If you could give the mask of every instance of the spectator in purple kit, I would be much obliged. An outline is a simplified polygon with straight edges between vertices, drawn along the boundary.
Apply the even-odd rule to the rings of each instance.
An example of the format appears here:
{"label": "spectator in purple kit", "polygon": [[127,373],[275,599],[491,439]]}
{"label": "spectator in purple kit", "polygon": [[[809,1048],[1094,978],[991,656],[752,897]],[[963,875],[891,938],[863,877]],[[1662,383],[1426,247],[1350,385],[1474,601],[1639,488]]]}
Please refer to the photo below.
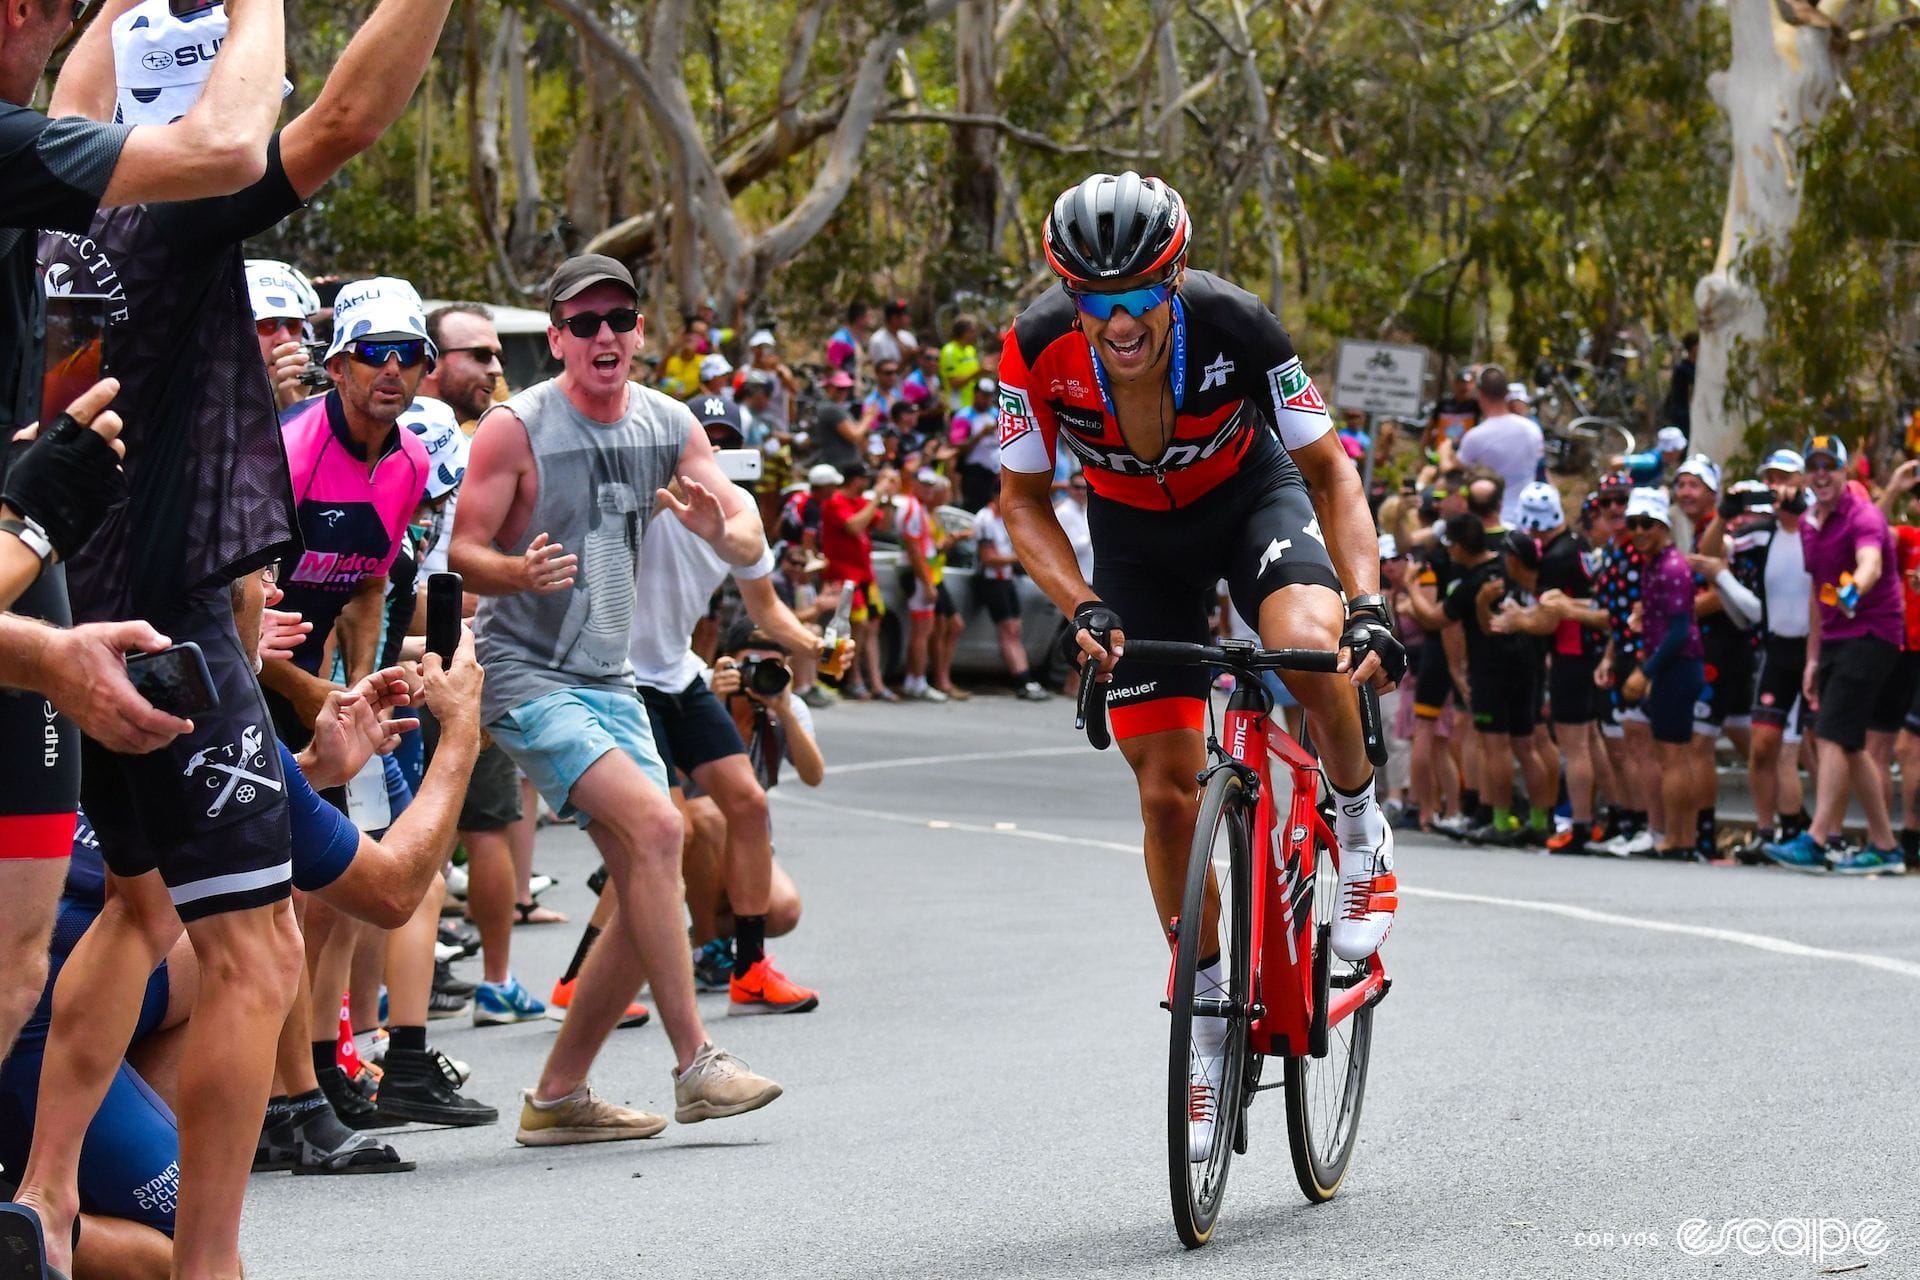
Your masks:
{"label": "spectator in purple kit", "polygon": [[1668,496],[1662,489],[1634,489],[1625,512],[1629,536],[1648,563],[1641,577],[1641,626],[1647,657],[1621,686],[1624,699],[1643,704],[1660,760],[1667,843],[1656,855],[1671,860],[1701,860],[1694,843],[1699,800],[1693,789],[1688,756],[1693,730],[1693,708],[1703,686],[1703,644],[1695,618],[1692,572],[1685,556],[1673,542]]}
{"label": "spectator in purple kit", "polygon": [[[1817,793],[1811,827],[1788,841],[1762,847],[1774,862],[1800,870],[1864,874],[1905,870],[1889,820],[1885,775],[1866,749],[1866,731],[1875,706],[1898,661],[1903,631],[1903,609],[1897,574],[1887,571],[1897,563],[1893,536],[1880,509],[1847,481],[1847,450],[1837,436],[1814,435],[1803,452],[1815,507],[1801,518],[1800,532],[1806,568],[1812,580],[1808,646],[1802,691],[1816,714]],[[1851,793],[1859,801],[1867,819],[1868,847],[1858,854],[1831,862],[1827,843],[1839,835]]]}

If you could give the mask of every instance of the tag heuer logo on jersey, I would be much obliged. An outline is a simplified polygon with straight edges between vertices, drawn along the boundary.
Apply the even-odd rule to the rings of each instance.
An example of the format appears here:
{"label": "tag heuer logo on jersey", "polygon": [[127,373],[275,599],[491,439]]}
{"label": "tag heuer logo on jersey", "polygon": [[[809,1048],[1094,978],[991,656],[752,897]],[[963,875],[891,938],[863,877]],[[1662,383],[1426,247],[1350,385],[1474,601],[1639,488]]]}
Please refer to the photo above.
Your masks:
{"label": "tag heuer logo on jersey", "polygon": [[1033,429],[1035,425],[1027,396],[1025,391],[1002,384],[999,395],[999,442],[1002,450]]}
{"label": "tag heuer logo on jersey", "polygon": [[1204,378],[1197,391],[1204,392],[1216,387],[1224,387],[1227,376],[1234,371],[1235,366],[1223,353],[1203,368]]}
{"label": "tag heuer logo on jersey", "polygon": [[1270,387],[1274,400],[1284,407],[1310,413],[1326,413],[1325,405],[1297,356],[1268,373]]}

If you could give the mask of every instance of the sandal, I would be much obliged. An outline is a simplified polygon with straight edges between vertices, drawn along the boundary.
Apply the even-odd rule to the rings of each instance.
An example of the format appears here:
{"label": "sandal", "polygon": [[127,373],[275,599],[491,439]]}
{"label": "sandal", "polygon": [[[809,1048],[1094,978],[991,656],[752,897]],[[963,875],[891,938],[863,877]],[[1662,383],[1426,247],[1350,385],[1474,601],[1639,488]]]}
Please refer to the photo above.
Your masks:
{"label": "sandal", "polygon": [[0,1206],[0,1260],[9,1266],[4,1275],[47,1276],[57,1280],[66,1280],[65,1276],[46,1264],[44,1238],[41,1222],[36,1211],[26,1205],[8,1202]]}
{"label": "sandal", "polygon": [[327,1176],[407,1172],[416,1168],[415,1162],[402,1159],[391,1145],[381,1143],[363,1133],[348,1131],[338,1146],[327,1146],[308,1130],[322,1120],[333,1120],[332,1128],[340,1125],[323,1099],[318,1104],[283,1113],[263,1129],[252,1167],[255,1172],[287,1170],[294,1174]]}
{"label": "sandal", "polygon": [[515,908],[518,918],[515,922],[516,925],[564,924],[569,922],[569,917],[562,913],[543,906],[536,902],[515,903]]}

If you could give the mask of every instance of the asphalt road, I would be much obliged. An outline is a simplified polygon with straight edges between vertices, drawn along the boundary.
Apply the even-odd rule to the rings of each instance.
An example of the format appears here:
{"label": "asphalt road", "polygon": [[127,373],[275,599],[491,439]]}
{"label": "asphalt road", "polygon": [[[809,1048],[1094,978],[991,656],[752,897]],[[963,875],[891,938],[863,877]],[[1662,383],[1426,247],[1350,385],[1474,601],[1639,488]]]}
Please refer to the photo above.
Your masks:
{"label": "asphalt road", "polygon": [[[1169,1225],[1164,1159],[1165,965],[1137,860],[1138,822],[1122,760],[1075,747],[1068,706],[983,697],[963,706],[837,707],[819,717],[831,775],[816,792],[790,781],[775,793],[776,842],[807,900],[800,931],[775,945],[782,968],[823,992],[819,1011],[791,1018],[726,1019],[724,997],[703,997],[716,1039],[787,1085],[787,1095],[756,1115],[671,1128],[655,1140],[536,1152],[513,1145],[520,1090],[533,1082],[554,1027],[434,1024],[434,1042],[475,1066],[472,1091],[503,1110],[498,1127],[391,1134],[418,1172],[371,1178],[254,1177],[243,1239],[250,1277],[336,1277],[370,1272],[493,1280],[514,1277],[1279,1276],[1352,1277],[1806,1276],[1867,1262],[1864,1277],[1920,1275],[1920,1096],[1910,1082],[1920,1054],[1920,878],[1869,880],[1466,849],[1417,837],[1400,844],[1403,908],[1386,953],[1396,986],[1380,1010],[1360,1140],[1346,1187],[1332,1203],[1309,1207],[1294,1186],[1278,1097],[1257,1104],[1214,1244],[1188,1255]],[[605,1095],[670,1112],[669,1053],[658,1027],[616,1032],[595,1077]],[[1799,1247],[1798,1219],[1822,1219],[1849,1247],[1833,1256],[1682,1252],[1681,1223],[1762,1219],[1743,1239],[1758,1249]],[[563,881],[545,900],[584,919],[590,845],[570,827],[543,831],[536,864]],[[516,930],[515,969],[538,994],[551,986],[576,938],[573,926]],[[1884,1223],[1861,1253],[1858,1220]]]}

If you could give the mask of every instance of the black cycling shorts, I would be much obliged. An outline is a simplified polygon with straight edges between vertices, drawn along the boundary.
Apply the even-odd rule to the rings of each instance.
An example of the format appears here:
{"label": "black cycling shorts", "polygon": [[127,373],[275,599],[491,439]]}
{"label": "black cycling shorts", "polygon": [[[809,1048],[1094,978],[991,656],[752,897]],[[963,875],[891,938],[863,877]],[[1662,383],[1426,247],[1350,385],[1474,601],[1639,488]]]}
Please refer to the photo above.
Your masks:
{"label": "black cycling shorts", "polygon": [[746,754],[746,745],[725,706],[701,677],[697,677],[678,695],[643,685],[639,688],[659,753],[670,776],[684,775],[690,779],[697,768],[729,756]]}
{"label": "black cycling shorts", "polygon": [[1905,724],[1920,687],[1920,653],[1903,650],[1874,707],[1868,726],[1871,731],[1889,734],[1899,732]]}
{"label": "black cycling shorts", "polygon": [[1590,656],[1553,653],[1549,665],[1549,697],[1551,718],[1554,723],[1574,725],[1590,723],[1595,719],[1596,705],[1594,675],[1599,660]]}
{"label": "black cycling shorts", "polygon": [[1719,729],[1731,719],[1738,725],[1750,716],[1754,692],[1756,657],[1755,652],[1743,634],[1712,646],[1715,651],[1703,664],[1703,686],[1694,710],[1695,732],[1705,736],[1717,736]]}
{"label": "black cycling shorts", "polygon": [[176,643],[195,641],[203,652],[220,704],[217,710],[193,717],[195,729],[161,750],[137,757],[115,753],[91,740],[83,741],[85,810],[99,837],[103,859],[116,874],[129,878],[157,869],[183,922],[286,900],[291,887],[289,808],[273,727],[250,661],[236,634],[229,589],[224,585],[195,591],[154,625]]}
{"label": "black cycling shorts", "polygon": [[1418,719],[1438,720],[1449,696],[1454,696],[1458,700],[1442,642],[1438,634],[1433,634],[1420,647],[1415,666],[1414,689],[1414,713]]}
{"label": "black cycling shorts", "polygon": [[1801,695],[1808,641],[1806,637],[1770,636],[1766,638],[1760,657],[1752,711],[1753,723],[1784,730]]}
{"label": "black cycling shorts", "polygon": [[[1237,612],[1256,626],[1263,600],[1285,586],[1312,585],[1340,591],[1304,481],[1292,470],[1277,480],[1268,473],[1238,476],[1208,491],[1188,507],[1164,511],[1145,510],[1092,493],[1087,511],[1095,561],[1092,585],[1097,596],[1120,616],[1127,638],[1209,643],[1219,580],[1226,579]],[[1154,665],[1124,656],[1116,666],[1107,697],[1114,737],[1122,739],[1173,729],[1202,729],[1211,675],[1207,668]]]}
{"label": "black cycling shorts", "polygon": [[[80,794],[81,764],[78,730],[40,694],[0,686],[0,831],[0,860],[63,859],[71,853]],[[16,599],[11,612],[65,626],[70,623],[63,569],[52,565]]]}
{"label": "black cycling shorts", "polygon": [[1512,669],[1489,670],[1483,673],[1469,672],[1469,705],[1475,729],[1483,733],[1501,734],[1517,738],[1531,736],[1538,722],[1539,693],[1538,674],[1531,666],[1522,664]]}
{"label": "black cycling shorts", "polygon": [[1652,678],[1640,705],[1648,721],[1651,734],[1655,741],[1673,744],[1689,743],[1694,736],[1695,712],[1704,688],[1704,664],[1698,659],[1680,657],[1669,660],[1658,675]]}
{"label": "black cycling shorts", "polygon": [[1020,612],[1016,586],[1012,579],[978,578],[975,584],[977,597],[995,624],[1018,619]]}
{"label": "black cycling shorts", "polygon": [[1866,636],[1823,642],[1816,675],[1819,698],[1815,732],[1823,740],[1830,741],[1849,752],[1862,750],[1875,708],[1899,661],[1899,650],[1892,644],[1876,637]]}

